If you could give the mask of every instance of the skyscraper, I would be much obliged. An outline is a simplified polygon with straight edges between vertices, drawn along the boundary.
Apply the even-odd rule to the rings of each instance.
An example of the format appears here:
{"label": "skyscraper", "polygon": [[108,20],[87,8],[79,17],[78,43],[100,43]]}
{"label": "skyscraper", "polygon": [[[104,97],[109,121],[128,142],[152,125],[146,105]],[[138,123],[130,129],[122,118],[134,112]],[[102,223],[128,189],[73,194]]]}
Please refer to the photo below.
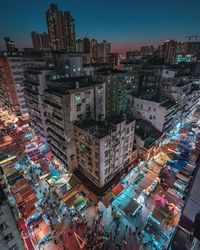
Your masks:
{"label": "skyscraper", "polygon": [[49,49],[50,48],[49,43],[49,36],[46,32],[42,32],[44,33],[40,34],[41,45],[42,49]]}
{"label": "skyscraper", "polygon": [[90,53],[90,41],[86,36],[84,39],[83,37],[83,41],[84,51],[86,53]]}
{"label": "skyscraper", "polygon": [[92,62],[95,63],[97,62],[98,54],[98,44],[96,39],[92,39],[91,42],[91,54]]}
{"label": "skyscraper", "polygon": [[57,50],[74,51],[76,50],[75,39],[75,29],[74,20],[69,11],[65,11],[63,16],[63,12],[59,10],[56,4],[51,4],[49,9],[46,13],[46,17],[49,36],[51,50]]}
{"label": "skyscraper", "polygon": [[11,39],[9,37],[5,37],[4,40],[5,40],[6,48],[7,51],[18,51],[18,49],[16,48],[13,40],[9,40]]}
{"label": "skyscraper", "polygon": [[40,35],[35,31],[32,31],[31,34],[32,40],[32,44],[34,49],[40,49],[41,47],[40,39]]}
{"label": "skyscraper", "polygon": [[75,27],[74,18],[71,16],[69,11],[65,11],[64,14],[64,30],[66,38],[67,50],[67,51],[71,52],[75,52],[76,50],[75,33]]}

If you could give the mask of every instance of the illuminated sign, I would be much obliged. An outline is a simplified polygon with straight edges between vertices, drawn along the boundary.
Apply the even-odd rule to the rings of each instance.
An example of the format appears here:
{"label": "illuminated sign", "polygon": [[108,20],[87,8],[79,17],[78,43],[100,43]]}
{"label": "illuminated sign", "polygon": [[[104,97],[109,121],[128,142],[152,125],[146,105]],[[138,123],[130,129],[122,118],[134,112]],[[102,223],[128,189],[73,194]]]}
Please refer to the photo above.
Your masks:
{"label": "illuminated sign", "polygon": [[34,135],[31,133],[26,135],[25,134],[24,138],[32,137]]}
{"label": "illuminated sign", "polygon": [[12,156],[12,157],[6,159],[2,161],[0,161],[0,164],[3,164],[16,158],[16,156]]}
{"label": "illuminated sign", "polygon": [[12,141],[10,141],[0,144],[0,148],[2,148],[12,143]]}

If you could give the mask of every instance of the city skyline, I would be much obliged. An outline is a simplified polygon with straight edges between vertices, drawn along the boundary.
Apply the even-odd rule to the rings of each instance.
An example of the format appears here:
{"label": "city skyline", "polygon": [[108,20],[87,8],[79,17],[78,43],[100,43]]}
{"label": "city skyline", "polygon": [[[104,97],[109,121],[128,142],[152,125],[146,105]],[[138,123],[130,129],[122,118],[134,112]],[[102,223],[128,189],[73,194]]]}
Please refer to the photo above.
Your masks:
{"label": "city skyline", "polygon": [[[173,1],[173,5],[169,4],[166,6],[157,0],[150,4],[146,0],[138,3],[127,1],[123,5],[118,1],[110,1],[105,5],[101,3],[92,3],[88,0],[83,3],[78,1],[63,3],[54,0],[54,4],[58,4],[59,9],[70,11],[75,20],[76,30],[76,37],[82,38],[86,36],[91,39],[94,38],[100,41],[104,39],[112,43],[112,51],[124,53],[126,50],[135,49],[144,45],[156,45],[168,39],[173,39],[181,41],[186,41],[186,35],[192,35],[198,33],[198,25],[200,18],[197,14],[198,6],[200,7],[200,3],[194,0],[190,1],[183,1],[180,7],[178,1]],[[32,47],[31,38],[30,33],[34,30],[39,33],[47,32],[45,13],[52,1],[46,0],[42,2],[36,1],[29,3],[23,0],[13,4],[11,10],[8,3],[2,3],[1,8],[1,15],[4,22],[1,23],[0,28],[1,39],[0,44],[1,49],[5,49],[3,37],[9,36],[13,40],[20,49],[24,47]],[[86,14],[87,12],[91,15]]]}

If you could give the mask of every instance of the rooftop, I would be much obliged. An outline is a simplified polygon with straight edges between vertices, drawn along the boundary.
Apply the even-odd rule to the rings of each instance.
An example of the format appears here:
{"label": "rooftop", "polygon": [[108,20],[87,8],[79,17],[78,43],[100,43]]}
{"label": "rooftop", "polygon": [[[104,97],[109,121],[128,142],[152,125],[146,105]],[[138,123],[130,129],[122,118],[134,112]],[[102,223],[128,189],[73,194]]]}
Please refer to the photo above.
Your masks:
{"label": "rooftop", "polygon": [[149,149],[154,145],[156,141],[162,134],[163,133],[159,131],[154,127],[152,126],[150,122],[142,119],[137,119],[139,120],[136,120],[135,134],[139,136],[144,142],[145,140],[145,144],[144,146]]}
{"label": "rooftop", "polygon": [[122,74],[126,72],[126,71],[115,69],[104,68],[102,69],[96,70],[95,72],[98,76],[98,74],[101,75],[105,75],[116,74],[120,74],[121,73]]}
{"label": "rooftop", "polygon": [[48,87],[46,91],[47,92],[54,94],[58,94],[62,96],[70,93],[72,89],[73,90],[79,90],[82,88],[90,87],[91,88],[94,86],[95,82],[85,77],[72,77],[68,78],[65,78],[53,80],[51,81],[52,85]]}
{"label": "rooftop", "polygon": [[162,95],[158,92],[154,93],[156,92],[152,93],[141,93],[137,95],[135,95],[136,98],[141,99],[142,99],[158,103],[161,103],[165,101],[170,100],[168,98]]}
{"label": "rooftop", "polygon": [[92,135],[98,138],[99,139],[103,138],[108,135],[109,135],[111,131],[115,131],[116,129],[116,125],[124,121],[126,121],[126,124],[131,122],[133,120],[129,120],[119,115],[115,115],[117,116],[112,116],[103,121],[87,120],[79,122],[75,122],[75,125]]}

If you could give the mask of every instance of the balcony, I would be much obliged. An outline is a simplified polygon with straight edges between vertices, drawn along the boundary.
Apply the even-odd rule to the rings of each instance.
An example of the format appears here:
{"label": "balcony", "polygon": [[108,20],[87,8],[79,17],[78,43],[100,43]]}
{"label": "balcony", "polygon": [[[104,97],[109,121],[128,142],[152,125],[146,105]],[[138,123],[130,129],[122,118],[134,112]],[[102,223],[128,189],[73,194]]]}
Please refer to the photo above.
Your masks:
{"label": "balcony", "polygon": [[64,132],[64,128],[63,128],[59,126],[55,123],[54,123],[48,119],[47,118],[46,122],[49,126],[57,130],[59,130],[62,134]]}
{"label": "balcony", "polygon": [[45,103],[50,105],[57,109],[61,110],[63,108],[57,104],[56,104],[45,99],[44,101]]}

